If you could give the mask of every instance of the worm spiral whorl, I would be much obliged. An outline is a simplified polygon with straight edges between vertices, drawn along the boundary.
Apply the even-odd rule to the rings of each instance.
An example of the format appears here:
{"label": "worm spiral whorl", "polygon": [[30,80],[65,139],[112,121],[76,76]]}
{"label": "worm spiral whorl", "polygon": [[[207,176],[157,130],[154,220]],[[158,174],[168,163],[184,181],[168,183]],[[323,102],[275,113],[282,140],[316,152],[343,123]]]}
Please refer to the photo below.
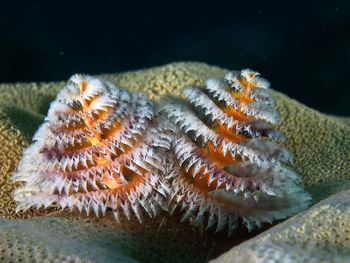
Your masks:
{"label": "worm spiral whorl", "polygon": [[117,221],[121,215],[125,215],[129,219],[133,213],[141,223],[143,211],[152,217],[156,216],[161,208],[165,208],[164,199],[169,189],[161,179],[165,158],[156,152],[156,143],[167,143],[162,141],[157,126],[157,121],[154,117],[153,106],[143,94],[137,93],[131,94],[127,91],[119,88],[109,82],[105,82],[89,76],[74,75],[67,84],[59,93],[56,99],[51,105],[45,122],[34,136],[34,143],[26,150],[13,180],[25,182],[24,186],[16,191],[14,195],[18,210],[25,210],[31,207],[44,207],[55,206],[61,208],[75,208],[89,215],[91,209],[97,216],[112,211]]}
{"label": "worm spiral whorl", "polygon": [[256,72],[249,70],[229,72],[224,79],[209,79],[204,88],[192,87],[185,87],[182,93],[184,100],[170,99],[160,107],[170,120],[168,127],[173,133],[173,141],[172,146],[175,162],[173,162],[169,179],[172,191],[170,211],[181,210],[183,215],[181,220],[203,225],[208,229],[213,229],[217,232],[226,228],[230,234],[236,229],[239,221],[243,222],[249,230],[259,226],[263,223],[286,217],[306,208],[310,199],[309,195],[301,188],[299,176],[284,166],[292,163],[293,159],[290,153],[275,143],[268,141],[269,137],[279,141],[284,136],[272,126],[279,120],[279,115],[274,108],[276,102],[268,89],[270,84]]}

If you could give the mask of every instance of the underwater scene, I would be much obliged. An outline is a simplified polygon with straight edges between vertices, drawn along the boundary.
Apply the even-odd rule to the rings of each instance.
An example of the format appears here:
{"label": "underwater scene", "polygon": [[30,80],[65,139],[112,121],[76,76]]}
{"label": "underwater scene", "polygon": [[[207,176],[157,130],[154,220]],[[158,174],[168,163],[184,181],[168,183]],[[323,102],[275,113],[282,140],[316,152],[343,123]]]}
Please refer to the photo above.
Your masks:
{"label": "underwater scene", "polygon": [[281,1],[174,2],[66,1],[16,0],[1,2],[0,84],[0,262],[291,262],[350,262],[350,90],[347,78],[350,73],[350,1]]}

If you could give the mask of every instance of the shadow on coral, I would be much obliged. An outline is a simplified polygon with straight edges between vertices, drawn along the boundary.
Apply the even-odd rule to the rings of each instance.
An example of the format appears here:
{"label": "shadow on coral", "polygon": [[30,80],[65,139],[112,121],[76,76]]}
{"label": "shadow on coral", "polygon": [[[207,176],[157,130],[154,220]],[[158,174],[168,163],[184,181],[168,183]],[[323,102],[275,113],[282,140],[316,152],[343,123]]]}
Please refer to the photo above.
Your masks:
{"label": "shadow on coral", "polygon": [[166,216],[154,219],[148,219],[142,224],[127,220],[119,225],[115,223],[113,218],[98,218],[82,216],[73,218],[70,213],[64,214],[60,213],[49,217],[40,217],[24,220],[10,220],[0,219],[0,246],[6,247],[5,254],[17,254],[16,248],[6,243],[6,236],[15,237],[18,246],[29,246],[27,257],[36,257],[35,252],[32,248],[40,246],[50,261],[56,258],[61,260],[72,257],[82,260],[91,260],[95,262],[133,262],[133,260],[140,262],[205,262],[218,256],[232,247],[256,235],[263,230],[249,233],[242,230],[231,237],[227,237],[226,233],[213,234],[212,232],[201,232],[194,228],[189,227],[186,223],[179,223],[178,218],[174,219]]}
{"label": "shadow on coral", "polygon": [[23,109],[19,108],[18,106],[6,105],[5,105],[4,109],[5,113],[8,117],[8,119],[13,126],[19,130],[24,133],[25,136],[29,139],[31,139],[38,128],[42,123],[44,120],[44,116],[40,114]]}
{"label": "shadow on coral", "polygon": [[38,106],[38,113],[42,114],[42,115],[46,116],[47,113],[50,106],[50,104],[55,98],[55,96],[43,96],[41,99],[41,100]]}

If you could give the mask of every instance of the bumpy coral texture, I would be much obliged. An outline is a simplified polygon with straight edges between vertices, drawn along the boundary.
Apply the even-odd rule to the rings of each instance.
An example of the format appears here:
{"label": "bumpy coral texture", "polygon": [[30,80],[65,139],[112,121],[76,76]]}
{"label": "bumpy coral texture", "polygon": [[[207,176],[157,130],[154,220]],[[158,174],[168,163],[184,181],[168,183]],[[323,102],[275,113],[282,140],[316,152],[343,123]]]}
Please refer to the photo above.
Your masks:
{"label": "bumpy coral texture", "polygon": [[310,262],[314,263],[325,262],[348,262],[350,254],[350,198],[349,200],[350,190],[346,190],[330,197],[316,205],[309,210],[298,215],[270,229],[256,237],[233,248],[215,260],[211,261],[213,263],[235,262],[240,263],[290,262]]}
{"label": "bumpy coral texture", "polygon": [[46,120],[33,137],[34,143],[25,152],[22,160],[14,177],[14,181],[25,182],[24,186],[15,191],[14,198],[18,205],[17,210],[26,210],[32,207],[38,208],[42,207],[77,208],[80,212],[85,211],[88,216],[92,210],[98,217],[111,210],[118,222],[122,213],[128,218],[133,215],[142,223],[142,208],[149,216],[154,217],[163,206],[163,199],[169,189],[161,180],[160,173],[164,166],[164,158],[159,154],[155,154],[155,146],[164,143],[154,125],[152,104],[140,93],[131,94],[125,90],[119,88],[109,82],[104,82],[88,76],[75,75],[59,93],[56,99],[51,105]]}
{"label": "bumpy coral texture", "polygon": [[[87,223],[69,213],[65,219],[58,213],[55,218],[43,217],[34,219],[18,220],[13,218],[27,218],[33,215],[44,215],[50,211],[31,209],[23,213],[15,213],[15,206],[12,193],[17,184],[12,183],[13,170],[17,167],[23,151],[30,144],[32,136],[45,117],[49,104],[55,97],[64,84],[63,82],[49,82],[45,83],[22,83],[0,84],[0,138],[1,142],[0,161],[0,217],[7,218],[0,220],[0,260],[7,261],[24,258],[30,261],[38,256],[44,260],[52,262],[62,262],[62,256],[70,259],[66,262],[111,262],[118,260],[114,253],[128,255],[141,262],[151,261],[162,262],[208,262],[198,255],[189,253],[188,249],[193,252],[199,250],[212,259],[212,253],[222,246],[209,246],[203,249],[200,245],[209,242],[201,240],[190,245],[188,241],[193,240],[193,233],[184,239],[179,239],[192,231],[178,232],[174,229],[170,232],[173,236],[169,238],[168,233],[159,245],[148,241],[138,246],[135,240],[144,236],[145,231],[151,231],[154,236],[154,229],[141,231],[134,234],[132,239],[127,239],[124,232],[113,226],[105,228],[104,224],[110,225],[115,221]],[[312,109],[272,89],[270,91],[276,99],[276,108],[282,117],[276,127],[288,138],[280,143],[293,152],[295,157],[294,169],[300,175],[307,190],[311,192],[315,203],[350,186],[350,133],[349,118],[343,118],[326,115]],[[281,237],[292,245],[284,246],[273,246],[274,254],[259,242],[255,242],[254,249],[246,253],[240,253],[242,246],[237,247],[236,252],[226,256],[221,262],[241,261],[246,262],[255,262],[258,257],[265,258],[270,256],[271,262],[279,262],[274,256],[280,251],[282,256],[298,240],[303,242],[298,251],[301,256],[309,261],[322,262],[317,255],[325,255],[323,243],[335,248],[327,251],[328,262],[339,257],[340,244],[349,239],[349,230],[348,223],[350,219],[348,197],[348,191],[325,200],[321,205],[314,206],[303,217],[296,216],[284,223],[284,227],[290,227],[287,233],[281,228],[274,228],[274,234],[277,238],[274,244],[282,243]],[[107,74],[100,77],[117,83],[133,92],[143,91],[153,100],[158,100],[166,93],[178,96],[183,86],[191,85],[203,85],[208,78],[215,76],[222,77],[228,70],[202,63],[181,62],[153,68],[124,73]],[[267,232],[263,239],[252,238],[251,242],[269,240],[271,232]],[[96,252],[95,256],[78,253],[87,250]],[[160,234],[175,223],[171,222],[160,229]],[[229,240],[237,237],[239,242],[250,237],[236,235]],[[299,230],[292,222],[301,222],[304,227]],[[84,243],[82,250],[71,244]],[[150,258],[160,252],[165,252],[161,257]],[[110,237],[111,232],[116,234],[116,239]],[[222,240],[222,236],[218,236],[217,242]],[[340,204],[336,209],[332,209],[336,204]],[[119,243],[121,248],[114,248]],[[312,241],[316,236],[317,242]],[[100,253],[101,249],[106,253]],[[136,252],[130,255],[130,251]]]}
{"label": "bumpy coral texture", "polygon": [[173,193],[171,199],[174,203],[170,210],[174,211],[178,205],[183,212],[182,221],[188,220],[196,224],[204,224],[205,229],[214,228],[216,232],[227,228],[230,234],[236,228],[238,223],[241,219],[249,230],[260,226],[265,222],[269,222],[289,216],[306,208],[311,197],[300,187],[300,178],[293,172],[282,165],[292,163],[292,156],[288,151],[277,144],[261,138],[269,138],[280,139],[284,136],[272,126],[279,120],[279,115],[274,108],[275,100],[269,91],[269,83],[256,72],[249,70],[229,72],[224,79],[214,78],[208,80],[204,88],[190,86],[185,88],[182,93],[188,103],[173,101],[167,101],[162,109],[179,130],[174,129],[173,149],[176,161],[169,170]]}

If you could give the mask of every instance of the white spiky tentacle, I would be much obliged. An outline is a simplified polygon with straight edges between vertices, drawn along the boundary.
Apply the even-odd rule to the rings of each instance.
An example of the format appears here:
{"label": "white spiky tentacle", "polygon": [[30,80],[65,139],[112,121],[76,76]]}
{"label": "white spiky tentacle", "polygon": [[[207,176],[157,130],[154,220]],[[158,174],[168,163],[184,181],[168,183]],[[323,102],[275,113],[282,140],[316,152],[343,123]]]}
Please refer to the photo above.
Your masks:
{"label": "white spiky tentacle", "polygon": [[[182,213],[181,222],[189,221],[194,224],[199,222],[204,225],[206,229],[211,229],[217,232],[227,229],[226,230],[230,236],[239,225],[240,219],[249,231],[261,226],[265,223],[271,223],[276,220],[298,212],[306,208],[309,201],[309,196],[300,188],[294,183],[283,189],[284,200],[278,199],[274,194],[258,191],[254,195],[246,194],[249,192],[231,190],[217,189],[205,194],[188,181],[188,179],[182,175],[181,171],[176,171],[174,167],[170,176],[177,179],[172,181],[171,187],[172,191],[169,208],[169,211],[173,212],[178,208]],[[223,205],[223,200],[231,205]]]}

